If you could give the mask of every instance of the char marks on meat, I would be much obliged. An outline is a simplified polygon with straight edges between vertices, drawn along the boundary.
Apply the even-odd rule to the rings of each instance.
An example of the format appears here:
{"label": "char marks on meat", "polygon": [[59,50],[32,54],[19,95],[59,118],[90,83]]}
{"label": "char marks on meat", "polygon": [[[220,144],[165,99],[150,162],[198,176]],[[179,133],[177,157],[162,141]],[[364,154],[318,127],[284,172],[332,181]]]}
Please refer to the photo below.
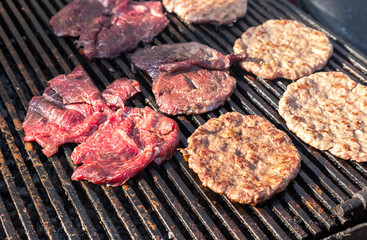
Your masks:
{"label": "char marks on meat", "polygon": [[113,58],[117,56],[122,52],[136,48],[137,44],[141,41],[146,42],[151,42],[153,38],[157,35],[168,25],[169,21],[163,13],[161,2],[157,1],[139,2],[124,0],[107,1],[95,0],[74,0],[62,9],[54,16],[51,18],[50,23],[56,36],[67,36],[80,37],[76,44],[82,54],[91,59],[96,57],[101,58]]}
{"label": "char marks on meat", "polygon": [[246,59],[246,54],[233,54],[225,55],[205,45],[195,42],[168,44],[153,47],[149,49],[139,49],[130,57],[133,63],[151,76],[153,80],[153,85],[152,89],[157,103],[161,112],[169,115],[188,114],[198,114],[210,111],[222,105],[229,99],[235,88],[236,84],[236,80],[229,75],[228,69],[232,63]]}
{"label": "char marks on meat", "polygon": [[275,127],[274,125],[264,118],[256,115],[248,115],[246,116],[236,112],[229,112],[222,115],[218,118],[212,118],[195,130],[195,132],[187,139],[188,147],[180,150],[184,157],[188,162],[189,167],[197,174],[203,185],[208,187],[219,194],[223,194],[233,201],[245,204],[255,205],[263,202],[285,189],[291,180],[295,178],[300,168],[301,162],[301,157],[288,135]]}
{"label": "char marks on meat", "polygon": [[119,109],[108,121],[101,126],[99,130],[92,135],[88,140],[76,147],[72,155],[73,161],[77,164],[84,163],[72,175],[73,180],[85,179],[96,184],[106,184],[114,186],[122,185],[130,178],[138,173],[153,161],[160,163],[167,159],[171,158],[175,151],[179,142],[179,132],[177,123],[173,120],[158,113],[147,107],[143,108],[126,108],[126,110]]}
{"label": "char marks on meat", "polygon": [[168,12],[173,12],[177,14],[182,20],[188,23],[210,23],[219,25],[232,23],[246,14],[247,8],[247,0],[199,0],[201,1],[193,0],[162,0],[162,2]]}

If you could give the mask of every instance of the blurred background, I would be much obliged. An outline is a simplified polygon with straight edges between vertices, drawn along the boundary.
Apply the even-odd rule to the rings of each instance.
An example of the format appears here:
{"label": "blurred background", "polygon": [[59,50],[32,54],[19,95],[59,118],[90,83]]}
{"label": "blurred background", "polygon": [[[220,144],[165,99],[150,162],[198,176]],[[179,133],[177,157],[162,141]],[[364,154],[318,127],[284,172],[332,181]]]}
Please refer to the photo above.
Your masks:
{"label": "blurred background", "polygon": [[367,0],[288,0],[299,7],[308,14],[324,26],[329,29],[355,47],[367,56]]}

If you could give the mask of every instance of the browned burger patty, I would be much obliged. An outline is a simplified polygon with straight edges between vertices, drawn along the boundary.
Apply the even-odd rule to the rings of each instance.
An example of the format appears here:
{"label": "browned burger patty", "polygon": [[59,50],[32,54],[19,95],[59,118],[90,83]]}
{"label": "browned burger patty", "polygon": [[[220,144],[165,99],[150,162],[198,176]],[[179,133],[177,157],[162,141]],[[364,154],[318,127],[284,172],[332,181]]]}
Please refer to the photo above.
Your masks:
{"label": "browned burger patty", "polygon": [[163,4],[168,12],[174,12],[184,21],[188,23],[212,23],[221,25],[224,24],[229,24],[242,17],[246,14],[247,8],[247,0],[199,0],[201,1],[193,0],[162,0]]}
{"label": "browned burger patty", "polygon": [[239,53],[246,52],[248,56],[247,60],[240,63],[244,69],[256,75],[265,79],[273,79],[281,77],[293,80],[309,75],[316,71],[321,69],[325,66],[333,51],[333,47],[325,34],[316,30],[302,25],[296,21],[288,20],[269,20],[259,26],[250,28],[242,34],[241,38],[236,41],[233,48],[235,53]]}
{"label": "browned burger patty", "polygon": [[338,72],[319,72],[303,78],[294,83],[290,84],[279,102],[279,113],[284,118],[289,129],[305,142],[318,149],[323,150],[327,150],[333,154],[341,158],[354,160],[360,162],[367,162],[367,87],[359,84],[352,80],[345,74]]}
{"label": "browned burger patty", "polygon": [[229,199],[241,203],[255,205],[265,201],[286,188],[289,183],[297,174],[300,168],[301,157],[289,137],[264,118],[259,116],[253,115],[245,116],[239,113],[231,112],[210,120],[196,130],[188,139],[188,147],[180,150],[184,157],[188,162],[190,168],[197,173],[203,185],[208,187],[218,193],[226,195]]}

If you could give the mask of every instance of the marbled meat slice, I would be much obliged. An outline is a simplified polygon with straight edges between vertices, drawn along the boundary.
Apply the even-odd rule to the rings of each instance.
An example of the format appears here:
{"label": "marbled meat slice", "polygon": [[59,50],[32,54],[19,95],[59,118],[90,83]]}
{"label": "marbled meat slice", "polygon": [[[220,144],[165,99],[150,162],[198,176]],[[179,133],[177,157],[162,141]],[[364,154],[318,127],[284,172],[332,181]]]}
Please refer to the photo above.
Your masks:
{"label": "marbled meat slice", "polygon": [[224,24],[228,24],[232,23],[246,14],[247,8],[247,0],[203,0],[199,1],[195,0],[162,0],[163,4],[168,12],[174,12],[184,21],[188,23],[211,23],[220,25]]}
{"label": "marbled meat slice", "polygon": [[263,117],[252,115],[245,116],[239,113],[231,112],[223,115],[218,118],[211,119],[197,129],[188,139],[188,147],[180,150],[184,157],[188,162],[190,168],[197,173],[203,185],[208,187],[218,193],[226,195],[229,199],[241,203],[255,205],[263,202],[285,189],[291,180],[295,178],[300,168],[301,158],[297,150],[288,136],[277,128]]}
{"label": "marbled meat slice", "polygon": [[54,92],[55,92],[59,95],[65,104],[80,103],[87,103],[98,107],[103,109],[105,107],[105,103],[98,88],[94,84],[89,77],[84,71],[82,67],[78,65],[69,75],[62,74],[48,81],[48,84]]}
{"label": "marbled meat slice", "polygon": [[125,101],[131,97],[138,91],[140,91],[138,81],[127,79],[120,79],[116,80],[108,86],[105,91],[105,95],[107,99],[104,99],[98,89],[93,83],[81,67],[76,67],[72,73],[68,75],[60,75],[49,81],[49,87],[46,88],[42,96],[35,97],[31,100],[23,126],[25,133],[25,141],[37,141],[43,148],[45,155],[50,156],[57,152],[59,146],[65,143],[80,143],[85,141],[93,132],[97,130],[100,124],[106,121],[113,112],[107,105],[114,108],[123,107]]}
{"label": "marbled meat slice", "polygon": [[93,0],[75,0],[66,6],[50,19],[50,23],[56,36],[68,36],[81,37],[76,42],[76,47],[89,59],[96,58],[112,58],[116,57],[122,52],[133,49],[137,46],[140,41],[149,42],[157,35],[168,25],[169,21],[163,13],[161,2],[157,1],[138,2],[126,0],[107,1]]}
{"label": "marbled meat slice", "polygon": [[265,79],[273,79],[281,77],[293,80],[309,75],[318,70],[322,69],[326,64],[329,58],[332,56],[333,48],[327,36],[323,33],[314,29],[301,25],[299,22],[290,20],[269,20],[260,26],[248,28],[242,35],[241,38],[236,41],[233,49],[235,53],[241,53],[246,52],[248,56],[247,60],[240,63],[244,69],[256,75]]}
{"label": "marbled meat slice", "polygon": [[246,59],[246,53],[225,55],[203,44],[195,42],[188,42],[186,43],[165,44],[149,48],[139,49],[134,52],[131,57],[131,61],[139,68],[146,72],[153,78],[154,78],[162,72],[173,72],[188,69],[195,65],[196,65],[205,69],[228,70],[232,63]]}
{"label": "marbled meat slice", "polygon": [[96,132],[86,141],[75,148],[72,154],[72,160],[77,164],[84,163],[72,175],[72,180],[79,180],[83,179],[98,184],[107,184],[113,186],[123,185],[127,180],[137,174],[153,161],[159,164],[164,161],[172,157],[179,143],[179,131],[177,123],[173,120],[152,110],[148,107],[142,108],[132,108],[126,107],[126,110],[119,109],[108,121],[101,125],[100,129]]}
{"label": "marbled meat slice", "polygon": [[192,67],[191,69],[174,73],[165,72],[160,74],[153,84],[152,90],[160,111],[168,115],[189,114],[198,114],[207,112],[225,104],[226,102],[232,94],[236,86],[236,79],[231,76],[228,71],[210,70],[203,69],[196,67]]}
{"label": "marbled meat slice", "polygon": [[327,150],[336,156],[346,159],[354,160],[358,162],[367,162],[367,87],[352,80],[346,75],[340,72],[319,72],[303,78],[289,85],[283,96],[279,102],[279,113],[285,120],[288,128],[292,131],[305,142],[318,149],[323,150]]}
{"label": "marbled meat slice", "polygon": [[43,147],[43,151],[46,156],[50,156],[57,152],[59,146],[65,143],[79,143],[85,141],[93,132],[97,130],[99,125],[106,120],[106,114],[101,112],[95,111],[91,105],[87,104],[71,104],[67,106],[63,104],[58,104],[45,99],[44,97],[39,96],[33,98],[30,102],[23,128],[25,132],[25,141],[36,141]]}
{"label": "marbled meat slice", "polygon": [[119,79],[113,82],[108,86],[106,88],[102,93],[102,97],[106,100],[107,104],[110,108],[122,108],[125,106],[125,102],[130,98],[136,94],[136,93],[141,92],[139,84],[136,80],[124,78]]}

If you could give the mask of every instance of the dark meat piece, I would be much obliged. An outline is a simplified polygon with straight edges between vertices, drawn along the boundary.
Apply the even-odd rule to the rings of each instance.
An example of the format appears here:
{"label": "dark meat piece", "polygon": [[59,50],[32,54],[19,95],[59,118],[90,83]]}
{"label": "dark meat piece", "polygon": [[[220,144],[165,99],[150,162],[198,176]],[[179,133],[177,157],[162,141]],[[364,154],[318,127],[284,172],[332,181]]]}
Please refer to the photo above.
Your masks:
{"label": "dark meat piece", "polygon": [[85,141],[93,132],[97,130],[99,125],[106,120],[106,113],[96,112],[90,104],[71,104],[66,106],[62,104],[58,104],[45,99],[44,97],[34,97],[30,102],[29,108],[23,126],[25,133],[25,141],[36,141],[44,148],[43,151],[46,156],[50,156],[57,152],[59,146],[65,143],[79,143]]}
{"label": "dark meat piece", "polygon": [[75,0],[63,8],[55,15],[51,18],[50,23],[53,29],[55,35],[60,36],[71,36],[75,37],[80,36],[82,31],[84,27],[90,24],[94,19],[103,15],[107,13],[106,10],[107,10],[99,1],[95,0]]}
{"label": "dark meat piece", "polygon": [[179,131],[177,123],[173,120],[162,115],[154,111],[148,107],[143,108],[132,108],[120,109],[106,122],[85,142],[75,148],[72,155],[72,159],[76,164],[83,163],[72,175],[73,180],[85,179],[96,184],[106,184],[114,186],[122,185],[131,177],[137,174],[153,161],[159,164],[165,160],[171,158],[177,148],[179,141]]}
{"label": "dark meat piece", "polygon": [[246,54],[233,54],[225,55],[203,44],[195,42],[189,42],[185,43],[166,44],[143,49],[138,49],[131,57],[132,62],[138,67],[149,74],[153,79],[161,72],[173,72],[188,69],[195,65],[199,66],[205,69],[227,70],[232,63],[246,59]]}
{"label": "dark meat piece", "polygon": [[102,93],[103,98],[106,100],[107,104],[110,108],[123,108],[127,99],[128,99],[135,95],[136,93],[141,92],[139,85],[139,83],[135,80],[125,78],[121,78],[121,79],[116,80],[108,86],[107,87]]}
{"label": "dark meat piece", "polygon": [[57,36],[81,36],[76,43],[77,47],[80,48],[80,52],[90,59],[95,57],[102,58],[113,58],[117,56],[122,52],[129,50],[134,49],[140,41],[149,42],[157,35],[168,25],[169,21],[162,12],[162,3],[157,1],[139,2],[124,0],[109,1],[95,0],[75,0],[59,11],[56,15],[51,18],[50,23],[54,31]]}
{"label": "dark meat piece", "polygon": [[224,55],[209,47],[199,43],[193,42],[188,43],[168,44],[157,46],[147,49],[139,49],[130,57],[133,63],[151,76],[153,80],[153,84],[152,88],[156,101],[160,108],[160,111],[168,115],[189,114],[198,114],[210,111],[222,105],[229,99],[235,88],[236,84],[236,80],[230,76],[227,70],[233,62],[244,60],[247,54],[234,55],[236,54]]}
{"label": "dark meat piece", "polygon": [[73,70],[73,72],[67,75],[62,74],[50,80],[48,84],[62,99],[65,104],[80,103],[88,103],[103,109],[105,105],[104,100],[103,100],[98,88],[95,86],[89,77],[83,70],[83,69],[80,65]]}
{"label": "dark meat piece", "polygon": [[188,114],[198,114],[210,111],[224,104],[232,94],[236,85],[236,79],[230,76],[228,71],[208,70],[194,67],[189,70],[177,73],[162,73],[155,81],[152,89],[157,103],[161,112],[169,115]]}

